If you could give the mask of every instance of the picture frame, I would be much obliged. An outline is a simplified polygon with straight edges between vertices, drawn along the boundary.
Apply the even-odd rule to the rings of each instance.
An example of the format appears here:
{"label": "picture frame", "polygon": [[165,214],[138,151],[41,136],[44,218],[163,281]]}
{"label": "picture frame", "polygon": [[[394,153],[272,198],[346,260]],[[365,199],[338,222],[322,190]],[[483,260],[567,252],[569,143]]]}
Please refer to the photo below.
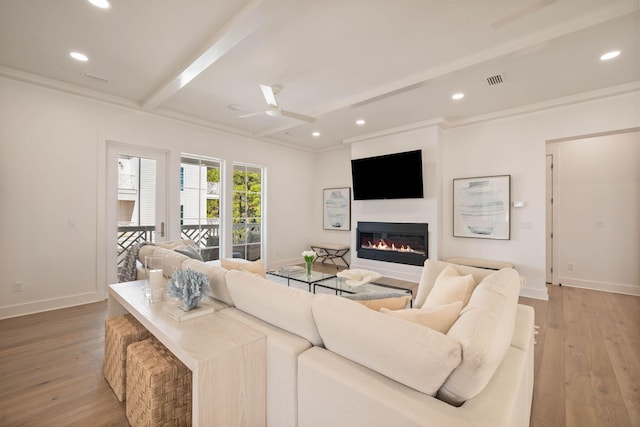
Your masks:
{"label": "picture frame", "polygon": [[453,237],[461,237],[506,240],[510,240],[510,206],[511,202],[510,191],[511,175],[498,175],[467,178],[461,178],[453,179]]}
{"label": "picture frame", "polygon": [[327,188],[323,189],[323,228],[326,230],[336,230],[349,231],[351,228],[351,187],[342,187],[340,188]]}

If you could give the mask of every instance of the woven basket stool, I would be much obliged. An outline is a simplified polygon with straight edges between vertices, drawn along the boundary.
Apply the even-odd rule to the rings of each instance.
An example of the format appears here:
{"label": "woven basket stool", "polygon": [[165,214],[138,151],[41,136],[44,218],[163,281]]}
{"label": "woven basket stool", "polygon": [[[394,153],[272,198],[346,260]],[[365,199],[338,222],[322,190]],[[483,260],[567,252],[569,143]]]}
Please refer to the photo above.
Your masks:
{"label": "woven basket stool", "polygon": [[105,343],[104,366],[103,371],[105,378],[114,392],[118,401],[123,402],[126,397],[126,358],[127,348],[129,344],[146,339],[151,335],[130,313],[125,315],[108,318],[105,322]]}
{"label": "woven basket stool", "polygon": [[127,385],[126,415],[131,426],[190,426],[192,422],[192,372],[166,348],[154,338],[150,338],[130,345],[127,352]]}

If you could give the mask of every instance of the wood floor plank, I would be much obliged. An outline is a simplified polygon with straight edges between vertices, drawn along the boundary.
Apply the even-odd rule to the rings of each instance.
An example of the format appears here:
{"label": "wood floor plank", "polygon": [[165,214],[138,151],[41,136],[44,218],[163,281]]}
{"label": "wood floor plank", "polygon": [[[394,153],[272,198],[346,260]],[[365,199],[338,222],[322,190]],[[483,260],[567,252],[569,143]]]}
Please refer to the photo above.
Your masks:
{"label": "wood floor plank", "polygon": [[[638,333],[640,322],[640,299],[631,297],[604,294],[600,296],[600,301],[604,308],[600,315],[598,325],[603,338],[603,347],[609,356],[616,383],[621,391],[622,401],[628,413],[631,424],[635,427],[640,427],[640,387],[639,383],[640,377],[640,346],[633,337]],[[628,324],[635,324],[636,328],[631,328]]]}
{"label": "wood floor plank", "polygon": [[542,357],[540,368],[535,377],[532,407],[532,414],[531,425],[536,427],[553,426],[560,426],[565,424],[565,367],[563,362],[564,346],[564,340],[563,331],[556,329],[547,329],[546,337],[544,343],[545,351]]}

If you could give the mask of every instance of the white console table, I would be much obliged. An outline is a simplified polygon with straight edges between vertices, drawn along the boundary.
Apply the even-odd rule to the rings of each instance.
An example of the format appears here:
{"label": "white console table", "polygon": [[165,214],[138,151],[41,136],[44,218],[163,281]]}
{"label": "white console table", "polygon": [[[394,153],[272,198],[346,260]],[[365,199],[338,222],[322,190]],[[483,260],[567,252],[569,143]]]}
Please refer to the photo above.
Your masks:
{"label": "white console table", "polygon": [[266,422],[266,357],[265,352],[266,336],[224,315],[222,310],[180,323],[173,320],[164,313],[164,303],[150,303],[144,298],[142,288],[143,280],[109,285],[109,317],[130,313],[191,370],[193,391],[192,409],[194,426],[264,426]]}

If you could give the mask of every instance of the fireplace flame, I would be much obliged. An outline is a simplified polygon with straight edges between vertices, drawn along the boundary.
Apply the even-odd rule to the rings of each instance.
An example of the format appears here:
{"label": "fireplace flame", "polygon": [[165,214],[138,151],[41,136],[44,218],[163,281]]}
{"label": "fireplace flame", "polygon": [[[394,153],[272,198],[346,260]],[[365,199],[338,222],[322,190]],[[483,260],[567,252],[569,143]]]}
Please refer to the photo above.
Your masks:
{"label": "fireplace flame", "polygon": [[375,244],[370,241],[367,242],[368,246],[363,246],[366,248],[387,251],[403,252],[418,253],[423,254],[423,252],[415,250],[408,245],[401,245],[400,247],[396,247],[395,243],[388,244],[383,240],[385,239],[381,239]]}

